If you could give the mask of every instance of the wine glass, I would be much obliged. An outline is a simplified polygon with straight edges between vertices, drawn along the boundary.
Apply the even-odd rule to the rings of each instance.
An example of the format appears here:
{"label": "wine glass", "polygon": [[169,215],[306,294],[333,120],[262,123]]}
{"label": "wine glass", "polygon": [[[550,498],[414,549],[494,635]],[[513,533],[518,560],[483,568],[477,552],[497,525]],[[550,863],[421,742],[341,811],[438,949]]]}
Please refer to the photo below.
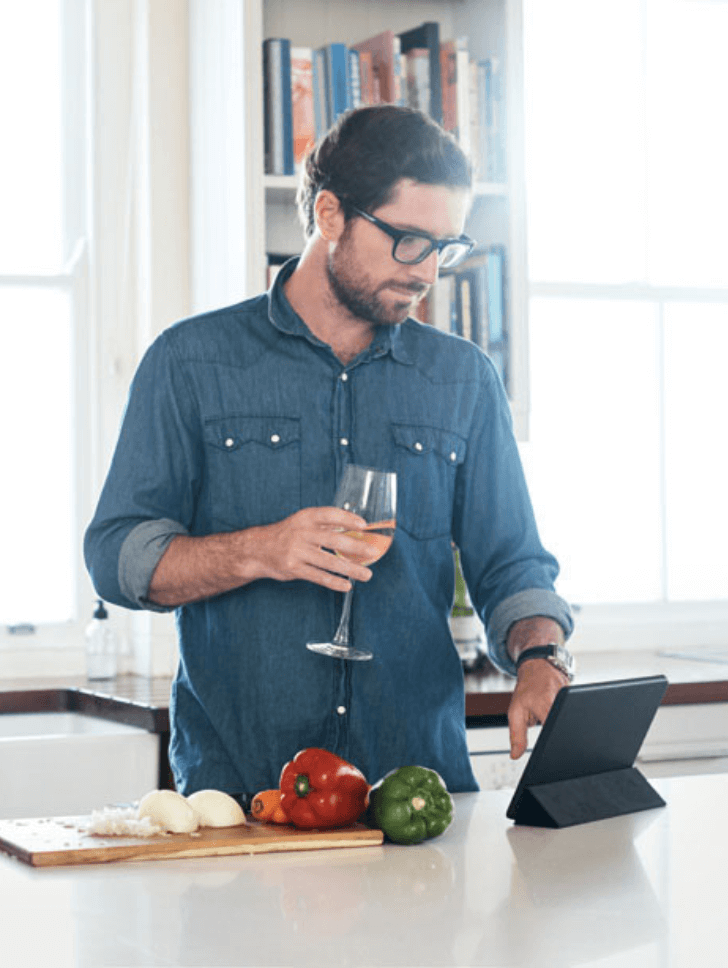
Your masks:
{"label": "wine glass", "polygon": [[[366,530],[362,531],[346,531],[346,535],[360,541],[362,545],[361,553],[349,559],[366,566],[373,564],[385,554],[392,542],[396,525],[396,474],[351,464],[346,466],[333,504],[357,514],[367,522]],[[349,645],[350,631],[350,613],[354,582],[345,594],[339,626],[332,641],[307,643],[309,650],[332,657],[353,660],[369,660],[374,655],[364,648],[355,648]]]}

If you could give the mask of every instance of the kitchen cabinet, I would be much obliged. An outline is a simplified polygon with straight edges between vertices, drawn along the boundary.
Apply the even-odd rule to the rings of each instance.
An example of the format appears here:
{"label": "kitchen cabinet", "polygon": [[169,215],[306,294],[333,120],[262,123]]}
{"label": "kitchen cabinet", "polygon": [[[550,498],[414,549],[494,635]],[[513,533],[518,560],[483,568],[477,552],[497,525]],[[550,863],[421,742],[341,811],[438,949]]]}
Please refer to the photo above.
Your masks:
{"label": "kitchen cabinet", "polygon": [[[664,706],[660,707],[639,753],[636,765],[643,774],[650,778],[713,773],[728,773],[728,702]],[[468,746],[474,771],[482,789],[514,788],[527,761],[528,751],[519,761],[511,761],[509,754],[509,734],[506,726],[468,729]],[[537,727],[529,730],[529,750],[533,747],[541,728]]]}

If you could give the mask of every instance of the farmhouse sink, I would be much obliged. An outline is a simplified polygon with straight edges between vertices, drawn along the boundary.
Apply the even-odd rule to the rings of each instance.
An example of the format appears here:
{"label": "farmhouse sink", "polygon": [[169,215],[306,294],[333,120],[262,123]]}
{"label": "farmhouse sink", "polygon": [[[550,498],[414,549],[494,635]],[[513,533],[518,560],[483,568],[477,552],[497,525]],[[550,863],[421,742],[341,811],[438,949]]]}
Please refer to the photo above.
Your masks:
{"label": "farmhouse sink", "polygon": [[136,727],[74,712],[0,714],[0,819],[81,814],[88,814],[107,805],[132,802],[158,786],[159,766],[159,736]]}

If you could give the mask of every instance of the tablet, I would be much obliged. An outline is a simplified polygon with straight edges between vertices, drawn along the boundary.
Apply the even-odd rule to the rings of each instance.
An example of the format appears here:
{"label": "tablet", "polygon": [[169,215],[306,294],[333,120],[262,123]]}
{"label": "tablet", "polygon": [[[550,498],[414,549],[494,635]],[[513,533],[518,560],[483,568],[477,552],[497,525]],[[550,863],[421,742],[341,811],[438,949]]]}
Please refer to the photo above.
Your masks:
{"label": "tablet", "polygon": [[507,810],[507,818],[515,819],[522,799],[527,790],[548,784],[628,770],[632,767],[668,685],[665,675],[648,677],[564,686],[558,693],[532,751]]}

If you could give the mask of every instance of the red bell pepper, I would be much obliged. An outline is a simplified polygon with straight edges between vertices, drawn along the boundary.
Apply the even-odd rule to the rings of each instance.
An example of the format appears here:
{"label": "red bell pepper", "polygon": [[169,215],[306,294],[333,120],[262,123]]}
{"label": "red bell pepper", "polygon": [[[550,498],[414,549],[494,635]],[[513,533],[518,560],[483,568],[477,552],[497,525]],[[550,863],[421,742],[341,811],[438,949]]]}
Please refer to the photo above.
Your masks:
{"label": "red bell pepper", "polygon": [[318,748],[307,748],[297,753],[291,761],[284,766],[280,778],[281,806],[291,823],[300,828],[317,828],[324,829],[346,826],[356,821],[366,808],[369,785],[363,774],[354,766],[338,756],[326,750]]}

